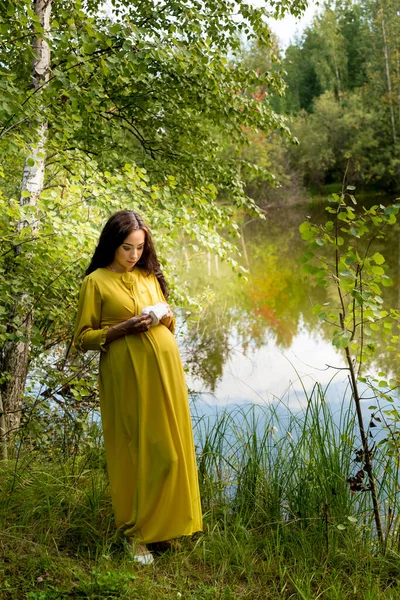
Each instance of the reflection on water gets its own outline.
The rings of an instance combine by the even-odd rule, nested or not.
[[[332,403],[340,402],[348,385],[347,372],[339,370],[344,366],[343,356],[331,344],[332,331],[312,313],[313,304],[322,304],[334,298],[334,288],[319,288],[303,274],[299,260],[306,250],[297,228],[308,215],[313,222],[325,221],[326,217],[323,207],[312,208],[304,206],[270,210],[265,221],[252,221],[243,228],[245,257],[241,262],[250,269],[246,280],[238,278],[227,266],[207,257],[191,257],[189,270],[184,277],[192,282],[196,292],[208,291],[210,298],[202,314],[186,323],[182,337],[182,355],[187,366],[189,387],[201,394],[203,401],[210,404],[225,404],[249,402],[262,403],[283,399],[292,408],[303,408],[306,390],[310,390],[316,381],[326,385],[334,378],[329,388],[328,397]],[[387,239],[374,242],[373,251],[381,252],[385,256],[394,285],[383,290],[385,304],[396,309],[400,304],[400,241],[399,226],[390,229]],[[400,372],[398,355],[387,351],[382,341],[376,338],[378,349],[372,368],[399,376]]]

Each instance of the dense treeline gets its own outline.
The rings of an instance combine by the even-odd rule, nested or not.
[[[292,120],[290,127],[299,144],[289,146],[277,136],[261,140],[261,145],[268,146],[270,161],[275,167],[275,171],[285,189],[289,179],[294,189],[299,183],[309,187],[319,187],[325,184],[340,182],[347,167],[349,180],[358,186],[368,187],[375,186],[389,191],[400,189],[400,21],[399,6],[397,0],[338,0],[326,2],[308,28],[287,48],[281,63],[286,83],[285,95],[274,97],[274,107]],[[250,187],[256,198],[273,197],[270,189]],[[266,65],[259,61],[261,69]]]
[[[398,188],[400,171],[399,129],[400,125],[400,19],[397,2],[393,0],[378,1],[340,0],[335,3],[330,2],[297,43],[288,48],[283,64],[286,71],[287,94],[282,104],[285,113],[296,115],[293,131],[302,145],[293,155],[293,161],[303,174],[305,183],[318,184],[340,180],[349,162],[349,176],[353,183],[369,184],[376,183],[385,188]]]

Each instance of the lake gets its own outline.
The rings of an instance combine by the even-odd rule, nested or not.
[[[307,396],[317,381],[327,388],[326,396],[333,407],[341,405],[344,397],[348,397],[347,371],[341,369],[345,366],[343,354],[332,345],[332,328],[323,323],[313,312],[313,305],[335,302],[334,287],[322,288],[306,277],[299,262],[306,249],[298,228],[308,216],[313,223],[322,223],[329,218],[322,204],[271,208],[263,220],[251,220],[243,225],[244,245],[238,244],[243,256],[238,260],[248,269],[247,280],[241,279],[227,265],[212,255],[186,255],[181,266],[193,292],[204,297],[204,311],[187,319],[181,316],[178,336],[182,355],[187,371],[187,381],[193,397],[204,412],[210,412],[215,407],[249,403],[278,405],[294,411],[303,410],[307,403]],[[396,308],[400,307],[400,227],[396,225],[390,228],[386,240],[375,240],[372,253],[379,251],[385,256],[389,274],[395,284],[391,287],[382,289],[385,306]],[[366,372],[375,373],[380,372],[398,378],[400,374],[398,352],[388,352],[384,340],[374,337],[378,349],[373,360],[366,368]],[[371,404],[370,392],[365,403]],[[384,202],[381,197],[373,204]]]

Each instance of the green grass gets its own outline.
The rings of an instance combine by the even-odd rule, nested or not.
[[[102,447],[82,444],[83,453],[75,456],[64,456],[55,450],[24,448],[19,459],[0,463],[0,600],[125,599],[145,600],[180,599],[184,600],[253,599],[400,599],[400,560],[396,524],[392,528],[386,555],[380,554],[376,542],[368,493],[351,494],[346,479],[357,467],[353,460],[357,442],[351,413],[344,410],[335,420],[320,388],[316,386],[309,400],[308,409],[302,416],[291,415],[283,421],[272,408],[242,407],[232,411],[221,411],[215,419],[195,416],[199,471],[204,517],[204,531],[191,539],[183,538],[173,552],[158,557],[151,567],[136,566],[124,552],[122,541],[115,531]],[[389,470],[384,447],[376,457],[384,518],[387,497],[397,515],[395,469]]]

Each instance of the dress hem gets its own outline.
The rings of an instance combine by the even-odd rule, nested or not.
[[[129,535],[128,536],[125,532],[121,532],[126,538],[131,539],[143,544],[150,544],[163,542],[178,539],[184,537],[190,537],[194,535],[196,533],[202,533],[204,529],[195,529],[190,533],[182,534],[170,536],[162,539],[152,540],[146,540],[142,538],[136,538],[135,536]]]

